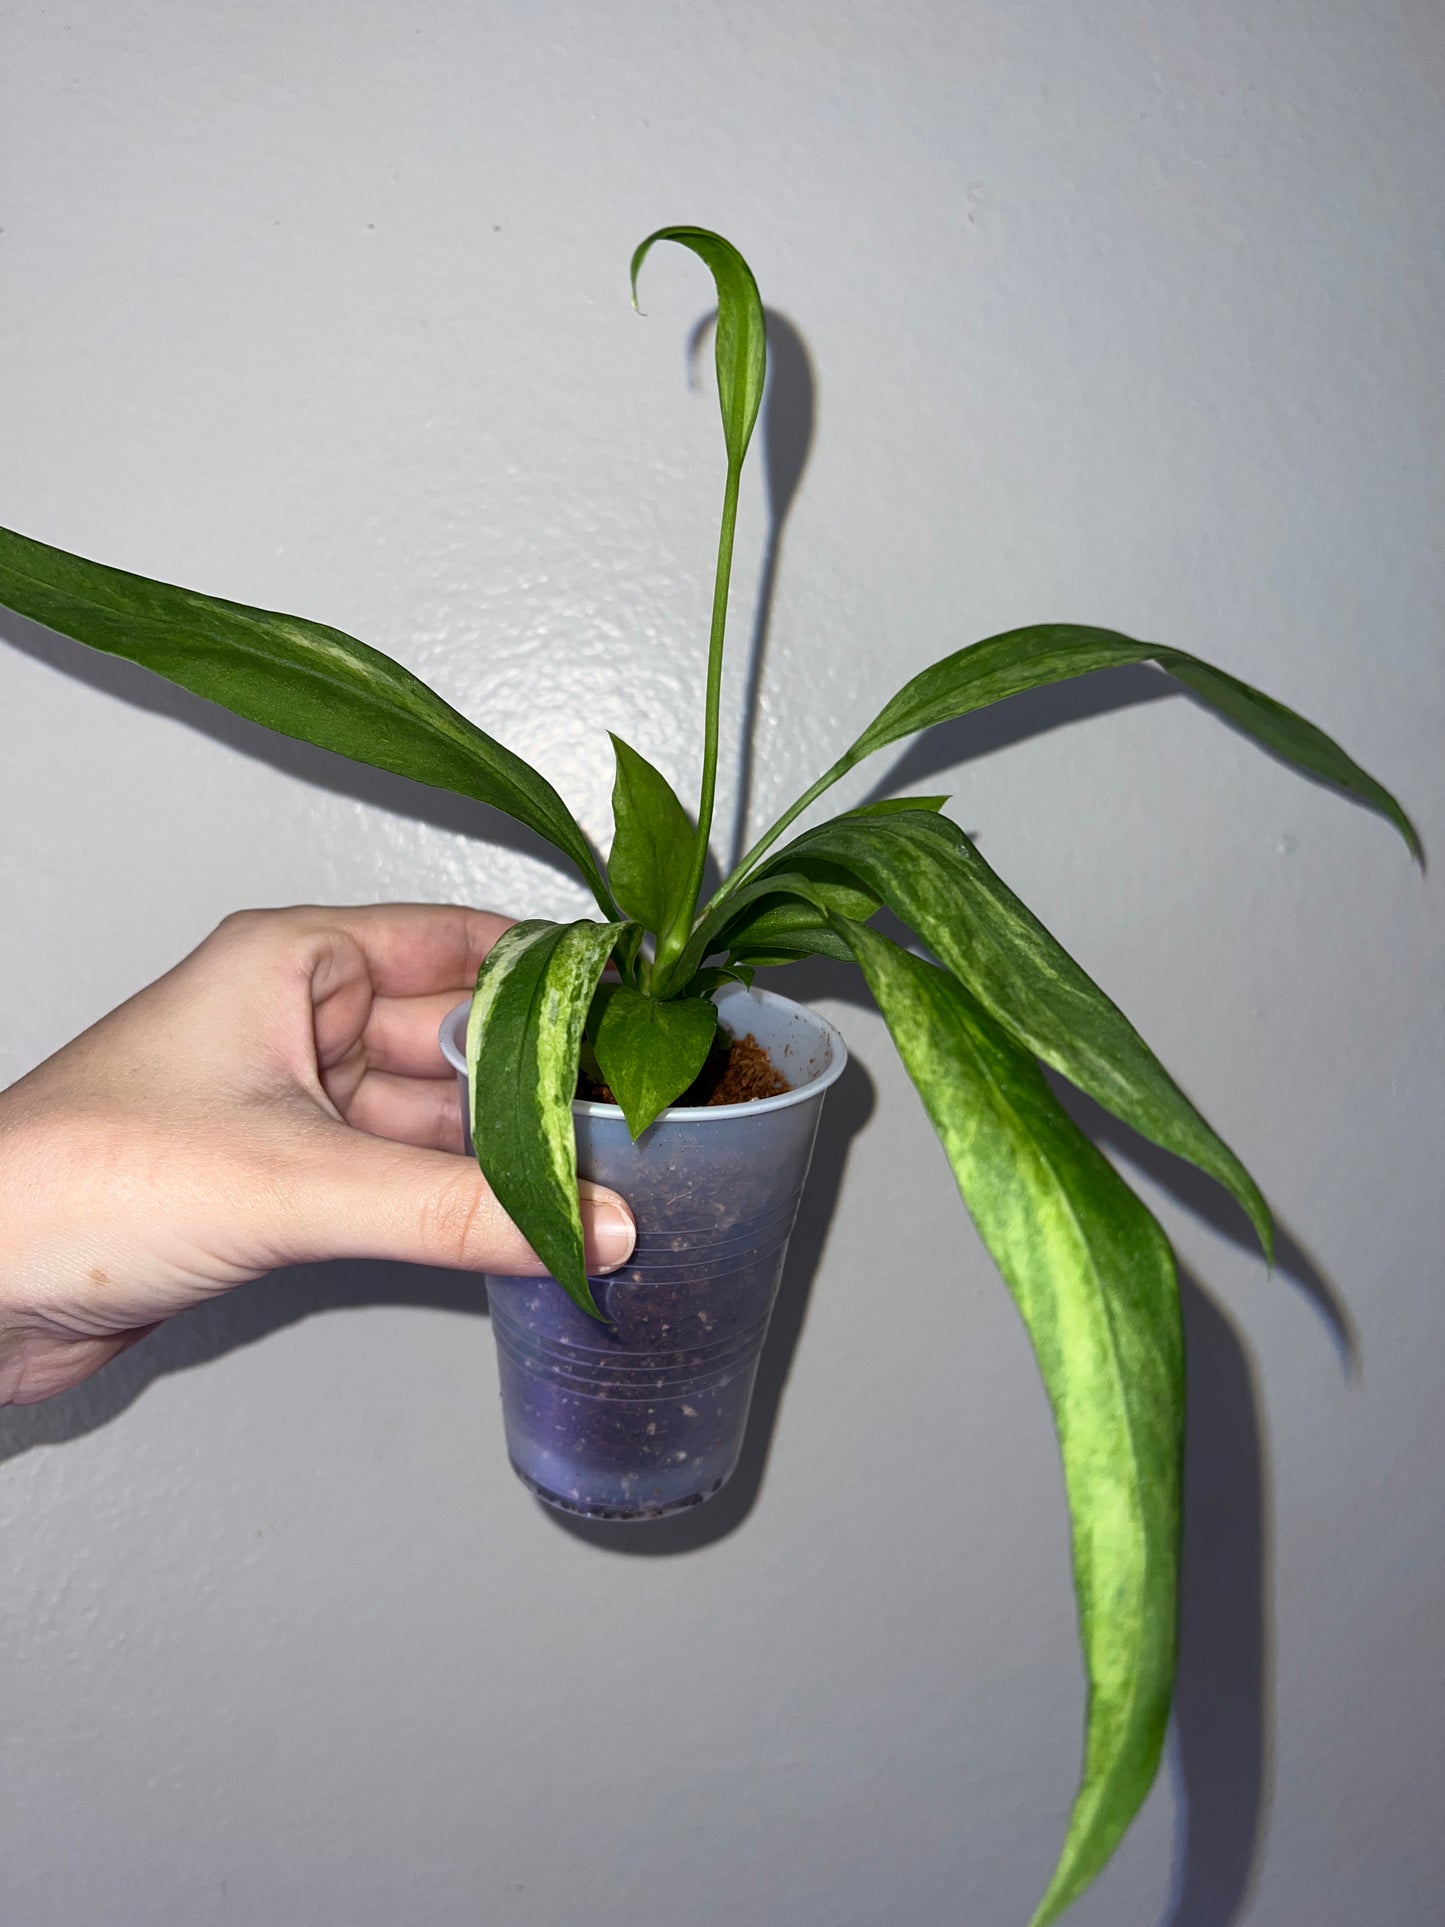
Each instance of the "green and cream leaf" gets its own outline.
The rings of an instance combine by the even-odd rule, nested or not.
[[[913,931],[1016,1040],[1153,1143],[1192,1162],[1227,1188],[1248,1214],[1268,1258],[1272,1256],[1272,1225],[1265,1199],[1241,1162],[1195,1109],[1127,1018],[987,864],[962,829],[938,814],[918,812],[866,817],[845,815],[804,834],[773,859],[781,875],[794,877],[814,860],[843,865]],[[771,864],[755,880],[765,882]]]
[[[578,1195],[573,1107],[584,1026],[601,973],[626,924],[583,921],[566,924],[532,921],[515,924],[500,937],[481,966],[466,1034],[473,1140],[479,1163],[498,1199],[552,1275],[583,1310],[598,1316],[588,1285]]]
[[[1175,1268],[1167,1241],[1150,1214],[1064,1112],[1033,1061],[946,972],[912,957],[876,932],[840,922],[946,1151],[961,1193],[1021,1312],[1054,1411],[1069,1505],[1080,1636],[1089,1689],[1082,1774],[1059,1863],[1032,1922],[1042,1927],[1058,1918],[1106,1863],[1153,1782],[1167,1725],[1174,1673],[1184,1400],[1183,1348]]]

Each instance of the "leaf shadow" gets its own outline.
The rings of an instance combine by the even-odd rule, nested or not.
[[[1269,1600],[1266,1438],[1256,1373],[1236,1326],[1187,1271],[1179,1270],[1188,1387],[1179,1642],[1169,1759],[1180,1814],[1171,1895],[1162,1927],[1232,1927],[1250,1896],[1271,1795],[1268,1713],[1272,1644]]]
[[[930,729],[909,743],[900,756],[875,783],[863,802],[874,802],[909,791],[961,765],[1070,724],[1184,694],[1162,671],[1139,664],[1106,669],[1018,694]]]
[[[1220,1235],[1249,1252],[1258,1252],[1257,1240],[1243,1210],[1228,1193],[1192,1165],[1156,1147],[1053,1072],[1045,1072],[1053,1090],[1076,1123],[1101,1148],[1112,1149],[1169,1192],[1195,1216]],[[1289,1228],[1275,1218],[1275,1271],[1295,1286],[1324,1324],[1347,1383],[1363,1375],[1358,1330],[1344,1297]]]
[[[135,663],[90,648],[11,611],[0,609],[3,638],[28,657],[86,686],[147,713],[166,717],[285,775],[336,796],[538,860],[575,879],[567,859],[546,840],[502,812],[474,800],[373,767],[255,724]]]

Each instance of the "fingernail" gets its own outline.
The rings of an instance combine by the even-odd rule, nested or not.
[[[635,1223],[630,1213],[620,1202],[609,1199],[598,1199],[591,1204],[587,1222],[587,1242],[589,1265],[602,1272],[611,1271],[625,1262],[634,1248],[636,1237]]]

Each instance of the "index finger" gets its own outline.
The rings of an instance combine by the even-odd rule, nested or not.
[[[480,965],[497,939],[516,919],[496,913],[459,906],[424,904],[386,904],[340,909],[332,913],[335,925],[355,940],[365,954],[375,993],[385,997],[412,997],[447,991],[464,992],[473,989]]]

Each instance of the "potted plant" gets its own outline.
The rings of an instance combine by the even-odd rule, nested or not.
[[[1236,1197],[1271,1255],[1271,1219],[1258,1187],[1118,1010],[1013,894],[931,796],[852,809],[789,837],[796,820],[851,768],[885,745],[1019,692],[1119,664],[1152,661],[1269,751],[1387,816],[1418,857],[1418,838],[1399,804],[1324,733],[1282,704],[1191,655],[1096,628],[1046,623],[961,647],[912,678],[702,901],[718,756],[719,697],[739,479],[765,384],[764,317],[752,272],[729,242],[699,227],[668,227],[636,249],[631,281],[658,240],[678,242],[705,261],[717,286],[716,368],[726,447],[726,479],[709,645],[699,809],[691,818],[661,773],[616,738],[615,839],[604,867],[551,783],[386,656],[332,629],[127,575],[12,533],[0,533],[0,602],[87,645],[126,657],[275,730],[508,811],[570,858],[596,901],[599,918],[514,925],[485,960],[472,1002],[449,1020],[445,1046],[466,1084],[473,1147],[495,1191],[551,1271],[551,1281],[498,1284],[494,1298],[513,1457],[535,1489],[585,1510],[646,1515],[701,1496],[726,1475],[824,1091],[843,1064],[842,1040],[815,1015],[755,989],[754,973],[816,953],[857,963],[944,1145],[964,1199],[1024,1318],[1054,1410],[1072,1523],[1074,1576],[1089,1693],[1082,1778],[1058,1866],[1033,1922],[1054,1921],[1106,1862],[1154,1778],[1168,1715],[1174,1663],[1184,1379],[1178,1296],[1170,1247],[1151,1215],[1069,1117],[1042,1073],[1047,1065],[1157,1145],[1192,1161]],[[635,1262],[595,1289],[586,1276],[576,1190],[579,1151],[590,1174],[626,1192],[640,1221]],[[723,1086],[719,1026],[746,1059],[750,1033],[787,1089]],[[871,923],[883,907],[918,937],[918,949],[899,945]],[[698,1108],[708,1089],[743,1101]]]

